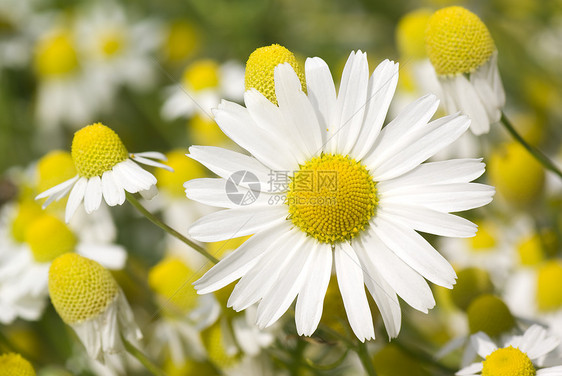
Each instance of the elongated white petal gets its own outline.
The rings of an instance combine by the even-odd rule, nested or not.
[[[151,166],[162,168],[171,172],[174,172],[173,168],[164,164],[141,156],[137,154],[132,154],[130,158],[136,162]]]
[[[470,340],[473,346],[480,357],[485,358],[497,349],[497,347],[487,334],[483,332],[478,332],[470,337]]]
[[[336,107],[336,92],[331,73],[327,64],[321,58],[315,57],[306,59],[305,65],[307,92],[310,101],[316,113],[316,116],[321,126],[322,142],[323,145],[327,143],[327,139],[328,129],[334,125],[334,119]]]
[[[88,179],[82,176],[76,183],[72,189],[70,193],[65,212],[65,222],[68,223],[78,207],[81,203],[84,197],[86,190]]]
[[[547,354],[556,348],[559,344],[560,340],[552,336],[548,336],[546,330],[540,326],[535,324],[528,328],[523,335],[519,349],[527,354],[530,359],[537,359]]]
[[[483,363],[481,362],[477,362],[479,363],[474,363],[462,369],[455,373],[455,375],[460,376],[474,376],[478,375],[478,373],[482,371],[483,367]]]
[[[273,226],[257,233],[245,242],[237,249],[225,257],[202,277],[193,284],[199,294],[205,294],[219,289],[229,284],[244,275],[259,262],[270,246],[274,243],[276,239],[287,233],[289,229],[284,226]]]
[[[83,256],[99,263],[106,268],[114,270],[119,270],[124,267],[127,257],[127,251],[121,246],[113,244],[80,243],[77,247],[77,253]]]
[[[74,177],[55,186],[37,195],[35,199],[37,200],[40,199],[54,195],[58,193],[67,190],[69,186],[70,187],[74,185],[74,183],[80,178],[78,175]]]
[[[84,205],[85,211],[89,214],[98,209],[101,203],[102,193],[101,180],[99,176],[94,176],[88,180],[84,196]]]
[[[165,154],[158,152],[152,151],[148,151],[150,152],[146,152],[134,153],[134,156],[138,156],[147,158],[165,161],[167,161],[167,158]]]
[[[553,366],[555,367],[550,367],[537,370],[536,376],[562,376],[562,366]]]
[[[309,336],[313,334],[319,323],[322,315],[324,298],[328,287],[332,269],[332,252],[330,247],[319,244],[316,244],[310,251],[313,258],[312,263],[314,266],[314,271],[308,275],[299,293],[295,309],[295,316],[297,331],[299,335]]]
[[[257,190],[250,190],[244,187],[237,186],[221,178],[203,178],[199,179],[194,179],[189,181],[184,184],[187,198],[194,200],[207,205],[224,208],[249,207],[253,207],[263,205],[269,205],[271,206],[283,204],[284,201],[281,195],[276,196]]]
[[[102,176],[101,181],[102,187],[102,191],[104,199],[109,206],[121,205],[124,203],[126,196],[123,187],[117,184],[114,176],[114,172],[112,170],[104,172]]]
[[[386,246],[391,250],[407,264],[431,282],[444,287],[451,288],[455,282],[456,275],[452,267],[443,256],[436,251],[423,237],[411,229],[395,222],[388,218],[378,215],[372,223],[373,230]]]
[[[355,334],[361,342],[374,338],[375,336],[371,313],[365,292],[362,266],[353,249],[348,243],[344,242],[335,248],[334,257],[338,284],[350,326]]]
[[[265,206],[260,206],[256,207],[241,207],[223,210],[215,212],[203,217],[194,223],[189,229],[189,235],[197,240],[207,242],[219,241],[242,236],[250,235],[269,227],[274,224],[278,224],[284,221],[287,215],[287,208],[280,206],[271,207]]]

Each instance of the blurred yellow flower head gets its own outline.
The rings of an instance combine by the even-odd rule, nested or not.
[[[45,78],[64,75],[75,71],[79,66],[78,56],[73,36],[70,31],[62,29],[45,35],[37,44],[35,48],[35,69],[40,77]]]
[[[30,363],[20,355],[15,353],[8,353],[0,355],[0,376],[34,376],[36,375],[35,371]]]
[[[562,262],[559,260],[550,260],[538,268],[537,287],[537,291],[536,292],[538,309],[541,311],[550,311],[562,309]]]
[[[170,312],[178,314],[185,314],[196,307],[198,295],[189,281],[193,274],[193,272],[183,261],[178,258],[172,257],[167,257],[150,269],[148,276],[148,281],[150,288],[160,296],[164,300],[162,301],[164,312]]]
[[[470,333],[476,333],[481,331],[492,337],[497,336],[510,330],[515,326],[515,320],[506,304],[499,298],[490,294],[484,294],[473,300],[467,310]]]
[[[29,246],[36,262],[49,262],[61,255],[69,252],[73,252],[77,243],[77,238],[67,225],[63,221],[52,215],[48,214],[44,214],[32,222],[27,229],[25,239]]]
[[[183,185],[184,182],[192,179],[204,177],[206,175],[203,167],[197,162],[186,156],[187,150],[177,149],[166,154],[167,160],[167,165],[171,167],[174,172],[161,169],[155,170],[155,175],[157,179],[157,185],[170,194],[175,197],[185,197]]]
[[[433,13],[427,9],[419,9],[405,15],[398,23],[396,31],[396,40],[398,51],[403,58],[408,58],[416,60],[422,59],[427,57],[425,46],[425,33],[429,20]]]

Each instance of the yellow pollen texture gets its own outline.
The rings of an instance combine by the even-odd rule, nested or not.
[[[0,376],[35,376],[36,374],[31,364],[25,359],[21,355],[14,353],[8,353],[0,355]]]
[[[539,268],[538,272],[537,289],[537,301],[539,310],[546,311],[556,310],[562,308],[562,262],[553,260],[547,262]]]
[[[426,52],[438,75],[454,75],[466,73],[470,73],[488,61],[495,50],[494,42],[488,30],[482,21],[473,13],[464,8],[457,6],[452,6],[436,11],[429,20],[425,35]]]
[[[166,308],[178,314],[184,314],[195,308],[197,301],[197,294],[191,284],[186,282],[193,272],[184,262],[177,258],[168,257],[153,267],[150,271],[148,277],[148,281],[150,288],[166,300]]]
[[[35,260],[38,262],[49,262],[53,260],[57,257],[65,253],[74,251],[77,241],[75,236],[65,223],[53,215],[45,214],[31,223],[26,232],[26,240],[31,250]]]
[[[50,152],[40,159],[38,163],[38,172],[39,180],[37,188],[38,192],[42,192],[52,187],[72,178],[76,175],[76,169],[70,153],[65,151],[57,150]]]
[[[71,153],[74,163],[79,175],[83,177],[90,178],[96,176],[101,176],[105,172],[111,170],[114,166],[128,158],[128,154],[127,150],[116,133],[108,127],[100,123],[96,123],[87,126],[76,132],[73,139]]]
[[[268,100],[277,105],[277,101],[275,93],[274,74],[274,70],[277,65],[285,63],[289,63],[293,68],[298,76],[302,85],[302,89],[306,94],[306,88],[305,75],[304,71],[296,59],[293,53],[284,47],[278,44],[274,44],[269,46],[259,48],[254,51],[249,57],[246,64],[245,77],[245,89],[248,90],[254,88],[263,94]]]
[[[43,77],[50,77],[63,75],[71,72],[77,69],[79,64],[77,55],[71,33],[67,31],[59,31],[46,38],[39,41],[36,47],[35,54],[35,68],[38,74]]]
[[[94,261],[73,253],[67,253],[55,259],[50,268],[48,286],[51,300],[57,312],[65,323],[69,324],[78,323],[96,316],[105,311],[109,304],[113,302],[119,292],[117,283],[110,272]]]
[[[513,328],[515,324],[515,321],[509,309],[502,300],[490,294],[484,294],[474,300],[470,305],[467,310],[470,332],[475,333],[482,331],[492,337],[497,336]]]
[[[536,371],[531,361],[527,355],[517,348],[510,346],[509,347],[497,349],[489,355],[486,358],[483,362],[482,376],[532,376],[536,375]]]
[[[186,68],[183,75],[183,82],[185,86],[193,90],[197,91],[205,89],[218,87],[219,83],[219,66],[214,60],[200,60],[193,63]]]
[[[289,207],[289,217],[293,224],[309,235],[323,243],[333,243],[350,240],[366,228],[375,211],[378,202],[376,185],[367,169],[359,162],[346,156],[338,155],[324,154],[318,157],[313,158],[303,165],[294,174],[287,197],[287,203]]]

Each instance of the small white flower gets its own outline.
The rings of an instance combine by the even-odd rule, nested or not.
[[[65,219],[68,223],[79,205],[84,201],[84,208],[88,214],[98,209],[103,198],[109,206],[122,205],[125,200],[125,191],[132,193],[139,192],[149,199],[156,194],[156,178],[149,172],[143,169],[132,161],[171,170],[169,167],[152,159],[165,160],[165,156],[159,152],[128,153],[118,135],[109,128],[100,123],[96,123],[85,127],[75,133],[72,145],[72,156],[78,173],[75,177],[45,191],[38,195],[36,199],[48,198],[43,205],[44,208],[52,202],[60,199],[70,193],[66,208]]]

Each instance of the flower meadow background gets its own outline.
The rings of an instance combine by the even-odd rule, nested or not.
[[[426,58],[423,31],[428,15],[444,6],[461,5],[477,14],[488,27],[498,51],[498,64],[507,98],[504,112],[522,136],[562,168],[562,2],[525,0],[457,1],[263,1],[250,0],[130,2],[82,1],[0,0],[0,295],[0,353],[18,352],[31,363],[39,375],[143,375],[148,374],[185,375],[241,374],[248,375],[360,375],[366,373],[356,353],[356,339],[349,328],[337,286],[329,286],[320,327],[311,337],[297,336],[292,308],[273,326],[261,331],[254,326],[253,310],[236,312],[225,305],[232,286],[205,297],[197,296],[191,284],[213,265],[202,256],[152,224],[129,204],[101,209],[93,219],[83,214],[72,229],[77,247],[107,256],[108,267],[127,299],[144,338],[138,344],[145,366],[130,357],[103,366],[91,360],[73,330],[64,324],[47,297],[30,309],[38,315],[13,313],[9,294],[21,288],[11,277],[13,264],[9,262],[22,244],[42,243],[61,234],[39,227],[31,232],[33,216],[40,216],[33,205],[35,195],[75,175],[68,155],[74,132],[97,121],[115,130],[130,152],[151,150],[165,153],[174,172],[147,167],[156,175],[159,195],[142,203],[152,213],[183,234],[194,221],[213,209],[186,199],[182,183],[193,178],[212,177],[212,173],[185,155],[190,145],[235,146],[213,122],[210,111],[222,97],[242,104],[245,62],[254,50],[277,42],[292,51],[302,65],[306,57],[320,56],[327,62],[337,83],[350,50],[367,51],[371,70],[386,58],[400,63],[399,82],[386,122],[408,103],[428,92],[416,68]],[[451,375],[476,359],[467,336],[482,330],[494,339],[540,323],[552,336],[562,339],[562,179],[547,171],[498,124],[492,124],[489,134],[467,136],[435,158],[481,158],[486,164],[486,173],[477,181],[497,187],[493,203],[463,215],[480,226],[476,236],[468,239],[450,239],[425,236],[455,268],[458,279],[453,291],[431,285],[437,305],[425,315],[402,303],[402,328],[398,337],[389,342],[374,302],[370,301],[377,339],[367,343],[366,352],[377,375]],[[206,244],[205,250],[218,259],[239,246],[246,238]],[[544,365],[562,365],[562,347],[558,347]],[[18,269],[23,281],[33,270]],[[64,204],[53,204],[52,215],[59,213]]]

